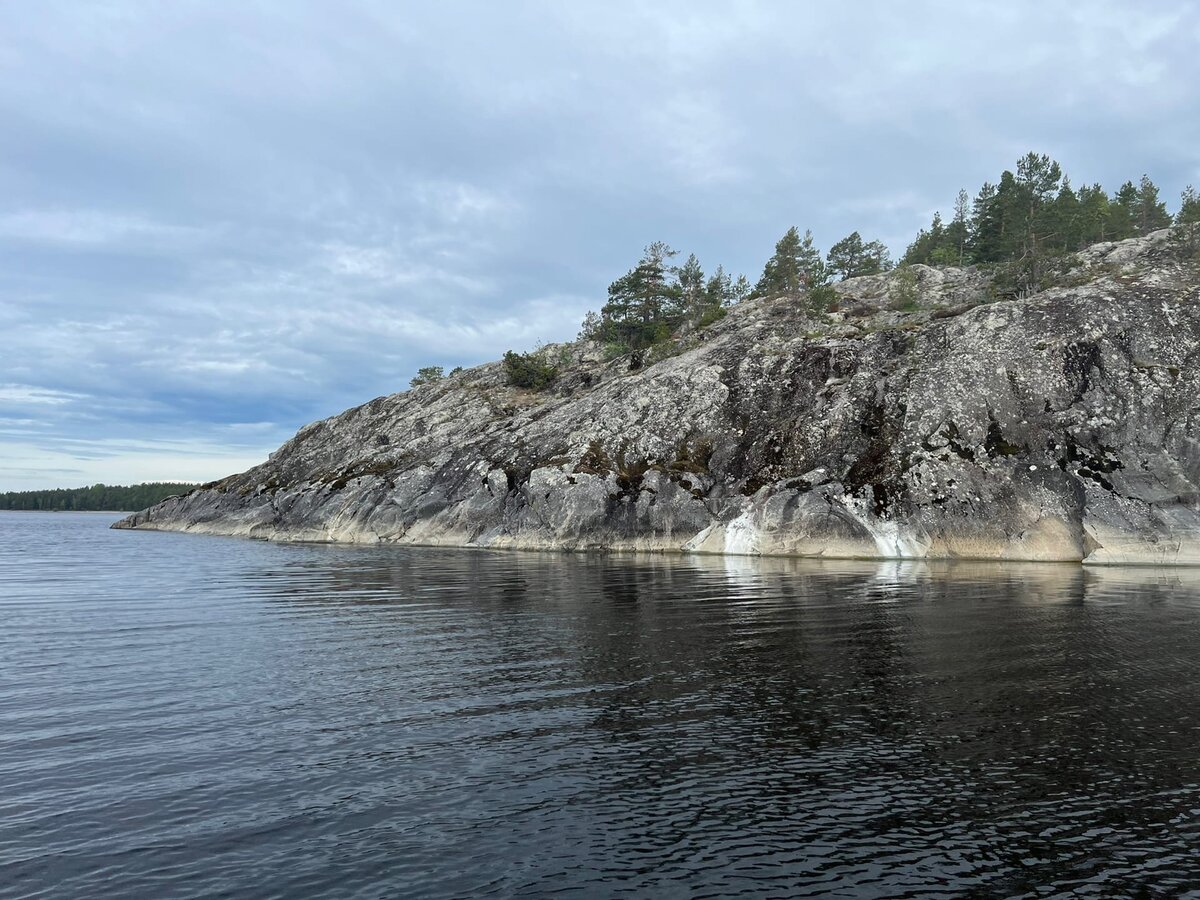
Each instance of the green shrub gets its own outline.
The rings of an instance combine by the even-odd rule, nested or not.
[[[536,352],[520,354],[510,350],[504,353],[503,364],[508,382],[512,386],[537,390],[542,390],[554,382],[558,376],[558,367],[546,361],[541,352]]]
[[[632,347],[624,341],[618,340],[609,342],[604,345],[603,351],[605,360],[611,361],[627,355],[632,352]]]
[[[913,311],[919,307],[919,292],[916,274],[909,266],[902,266],[895,271],[893,278],[892,303],[893,308],[902,311]]]
[[[443,367],[439,366],[427,366],[419,369],[417,375],[412,378],[409,385],[414,388],[424,385],[435,383],[443,379]]]
[[[832,285],[826,284],[821,284],[813,287],[808,290],[806,298],[809,309],[814,312],[828,312],[833,311],[838,307],[839,295]]]
[[[605,323],[603,317],[599,314],[593,311],[588,311],[582,323],[578,334],[577,339],[583,341],[599,341],[603,339],[605,328]]]

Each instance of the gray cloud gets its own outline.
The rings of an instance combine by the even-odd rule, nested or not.
[[[170,477],[212,478],[251,464],[306,421],[403,387],[421,364],[470,365],[543,340],[565,339],[648,241],[659,239],[753,277],[787,226],[811,227],[824,246],[856,228],[898,250],[963,185],[971,191],[1032,148],[1063,160],[1074,180],[1115,185],[1149,171],[1169,198],[1199,177],[1200,100],[1195,97],[1200,17],[1189,3],[958,6],[944,3],[782,4],[459,3],[423,8],[378,2],[238,4],[182,1],[169,4],[44,2],[13,7],[0,40],[0,110],[7,124],[0,169],[0,488]]]

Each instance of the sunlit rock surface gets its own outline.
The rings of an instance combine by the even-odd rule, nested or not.
[[[707,329],[682,337],[666,358],[604,360],[598,346],[584,343],[549,348],[565,361],[559,382],[541,394],[508,387],[499,362],[478,367],[435,384],[381,398],[302,429],[264,464],[131,516],[115,526],[202,532],[289,541],[341,541],[552,549],[660,550],[843,557],[947,557],[1200,565],[1200,294],[1194,269],[1178,263],[1161,231],[1145,238],[1089,248],[1059,286],[1022,300],[995,302],[987,277],[973,270],[914,268],[915,279],[876,275],[839,284],[840,311],[812,316],[794,299],[772,298],[745,302]]]

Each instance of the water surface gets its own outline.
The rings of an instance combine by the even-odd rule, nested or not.
[[[1083,570],[1070,566],[872,564],[712,558],[604,557],[254,543],[223,538],[106,530],[115,515],[0,512],[0,895],[57,897],[892,896],[1200,896],[1200,573],[1190,570]]]

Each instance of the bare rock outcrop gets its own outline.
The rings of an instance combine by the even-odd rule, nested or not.
[[[381,398],[302,429],[262,465],[132,515],[115,526],[217,533],[275,540],[371,542],[567,550],[598,549],[870,557],[958,557],[1122,563],[1200,563],[1200,292],[1194,267],[1176,260],[1163,231],[1140,239],[1091,247],[1056,286],[1021,300],[995,300],[987,276],[971,269],[928,269],[840,283],[840,312],[813,315],[793,298],[764,298],[737,305],[725,318],[646,358],[603,359],[596,346],[582,343],[549,348],[561,358],[561,376],[548,391],[534,392],[509,387],[499,362],[481,366],[431,385]]]

